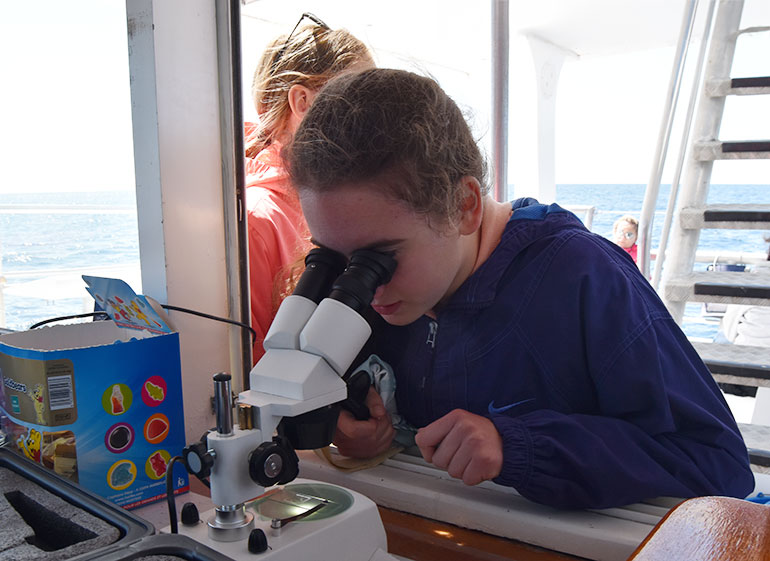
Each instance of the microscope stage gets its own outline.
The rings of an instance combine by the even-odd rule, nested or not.
[[[274,488],[261,497],[247,504],[246,511],[254,517],[255,527],[262,530],[267,540],[268,549],[261,553],[251,553],[248,549],[248,534],[236,541],[217,541],[210,538],[208,521],[214,518],[215,513],[213,509],[202,513],[198,523],[191,526],[179,525],[179,532],[235,560],[248,559],[268,559],[272,561],[362,561],[395,559],[386,553],[387,547],[385,532],[375,503],[359,493],[335,485],[299,479],[281,488]],[[287,520],[298,516],[298,520],[288,521],[278,530],[271,529],[271,520]],[[167,534],[170,530],[167,526],[162,531]],[[312,509],[312,513],[301,516]]]

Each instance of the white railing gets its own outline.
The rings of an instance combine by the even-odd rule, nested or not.
[[[134,206],[94,205],[52,205],[27,204],[2,204],[0,207],[0,214],[6,213],[11,214],[136,214],[136,209]]]
[[[663,118],[657,144],[653,168],[648,182],[639,222],[638,244],[639,248],[638,256],[640,269],[646,277],[650,278],[650,246],[653,217],[658,197],[670,139],[672,133],[677,104],[683,80],[688,50],[693,37],[693,30],[697,13],[698,0],[690,0],[686,5],[682,21],[679,41],[672,69]],[[713,14],[714,0],[709,0],[708,13],[705,24],[702,45],[705,46]],[[690,109],[687,120],[691,119],[694,100],[698,89],[696,83],[692,85]],[[670,200],[675,200],[678,183],[678,176],[670,194]],[[679,160],[684,161],[685,138],[680,149]],[[702,67],[704,52],[703,47],[697,65]],[[689,123],[686,122],[684,135],[689,134]],[[676,176],[682,168],[679,162]],[[700,69],[697,69],[697,81],[700,75]],[[673,212],[672,205],[669,205],[669,212]],[[665,259],[665,244],[662,255]],[[668,237],[664,232],[664,239]]]
[[[563,205],[563,208],[572,212],[580,218],[588,230],[591,230],[593,225],[593,219],[596,212],[596,207],[588,205]]]

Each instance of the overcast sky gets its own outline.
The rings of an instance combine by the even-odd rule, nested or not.
[[[0,98],[0,150],[4,161],[0,169],[0,192],[132,189],[134,181],[124,2],[99,0],[13,2],[5,0],[0,5],[0,49],[4,78]],[[629,55],[591,56],[569,59],[562,68],[557,91],[556,128],[556,183],[646,183],[649,177],[673,55],[673,48],[657,48]],[[456,29],[488,28],[488,12],[473,13],[459,23],[451,22],[452,13],[431,12],[432,26],[427,26],[425,14],[411,13],[412,26],[442,29],[443,44],[430,34],[351,21],[342,13],[323,13],[331,27],[347,27],[373,47],[379,65],[420,69],[419,58],[429,60],[425,66],[460,103],[477,113],[475,124],[481,137],[489,130],[489,85],[478,76],[488,75],[488,32],[468,35]],[[755,96],[727,106],[733,118],[723,124],[723,139],[761,139],[770,136],[770,111],[766,101]],[[302,8],[295,2],[281,14],[263,19],[252,16],[244,20],[244,72],[250,75],[263,39],[290,30]],[[714,183],[770,183],[770,167],[766,161],[715,166]],[[399,38],[399,48],[382,47],[382,36]],[[251,13],[270,2],[256,3],[245,8]],[[511,88],[520,88],[516,75],[510,75]],[[252,27],[262,29],[258,37],[249,37]],[[439,57],[451,56],[454,63],[447,66]],[[253,118],[253,110],[247,105],[245,117]],[[482,69],[457,70],[474,64]],[[517,134],[516,123],[511,123],[511,135]],[[243,78],[247,88],[251,77]]]

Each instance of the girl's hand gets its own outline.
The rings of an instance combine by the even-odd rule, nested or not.
[[[395,435],[391,419],[385,408],[381,398],[374,388],[370,387],[366,399],[366,404],[370,413],[370,418],[363,421],[356,420],[351,413],[343,409],[340,414],[334,439],[334,443],[342,455],[354,458],[371,458],[389,449]]]
[[[472,485],[498,477],[502,468],[503,462],[502,439],[495,426],[489,419],[460,409],[456,409],[425,427],[419,429],[416,435],[416,442],[425,460],[446,471],[453,477],[462,479],[465,484]]]

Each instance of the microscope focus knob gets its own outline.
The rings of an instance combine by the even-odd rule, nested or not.
[[[200,479],[204,479],[210,475],[214,460],[213,456],[208,450],[207,446],[202,442],[197,442],[184,448],[182,453],[184,464],[188,472],[194,475]]]
[[[285,471],[290,465],[290,460],[288,452],[283,448],[274,442],[264,442],[253,451],[249,457],[249,474],[252,480],[263,487],[269,487],[278,483],[283,482]]]

